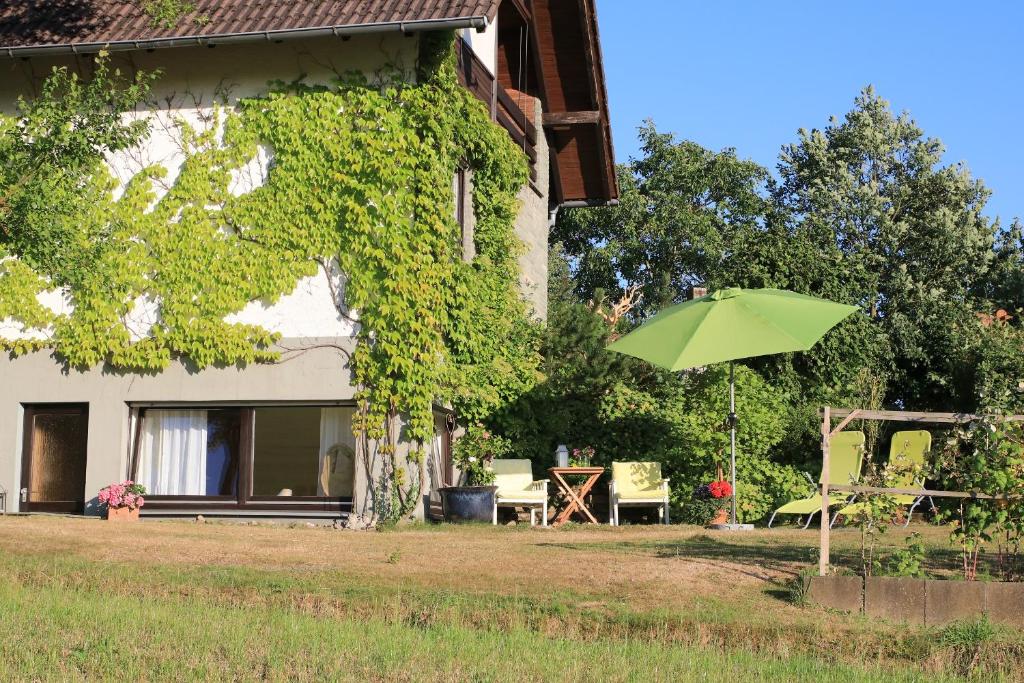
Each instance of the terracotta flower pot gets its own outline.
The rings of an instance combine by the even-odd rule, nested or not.
[[[709,523],[709,525],[713,525],[726,524],[729,522],[729,511],[724,508],[719,510],[718,510],[714,517],[713,517]]]
[[[134,521],[139,519],[139,508],[129,508],[125,507],[119,508],[115,508],[107,507],[107,520],[112,521]]]

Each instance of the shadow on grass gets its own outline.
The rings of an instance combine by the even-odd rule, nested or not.
[[[817,559],[817,544],[797,544],[789,540],[780,543],[775,539],[760,539],[747,541],[721,538],[705,534],[699,534],[684,539],[587,543],[558,543],[546,542],[538,545],[574,550],[603,550],[633,554],[653,554],[658,558],[673,559],[679,558],[722,561],[765,569],[790,572]]]
[[[658,557],[702,557],[706,559],[719,559],[747,563],[754,562],[761,564],[765,561],[777,564],[808,561],[810,546],[791,542],[779,543],[762,539],[747,541],[728,540],[708,534],[698,534],[686,538],[675,540],[653,540],[563,543],[547,542],[538,545],[575,550],[602,550],[649,554],[652,550]]]
[[[706,563],[723,563],[722,568],[756,578],[767,583],[765,594],[782,601],[791,601],[791,581],[803,570],[817,565],[818,547],[816,541],[803,543],[791,538],[761,538],[745,540],[739,535],[727,539],[709,534],[699,534],[688,538],[666,541],[634,541],[591,543],[544,543],[540,545],[572,550],[602,550],[632,554],[644,554],[667,560],[688,560]],[[859,567],[859,551],[840,549],[832,551],[832,561],[836,566],[853,569]]]

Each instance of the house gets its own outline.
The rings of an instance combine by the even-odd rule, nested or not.
[[[604,205],[617,201],[617,188],[594,0],[420,0],[416,2],[196,0],[188,3],[152,3],[141,0],[4,0],[0,5],[0,111],[12,112],[19,95],[34,93],[54,65],[85,71],[100,50],[125,71],[161,69],[149,105],[137,114],[156,122],[144,148],[108,159],[113,175],[122,183],[144,167],[159,165],[173,175],[183,163],[173,121],[207,122],[216,105],[231,110],[241,99],[264,94],[270,81],[325,83],[343,72],[374,73],[394,65],[412,65],[425,38],[449,31],[456,43],[459,82],[478,98],[528,158],[530,180],[520,191],[515,233],[525,246],[519,261],[521,292],[539,318],[546,313],[547,239],[550,218],[560,207]],[[48,349],[0,357],[0,491],[6,491],[6,511],[95,512],[98,489],[127,478],[143,482],[151,491],[143,514],[336,517],[371,505],[368,479],[376,474],[357,465],[352,427],[356,392],[349,365],[338,349],[352,349],[359,320],[339,313],[345,274],[326,269],[300,279],[294,289],[273,301],[251,300],[229,315],[231,320],[280,335],[276,348],[294,351],[286,362],[217,364],[201,368],[176,355],[161,371],[135,371],[103,363],[71,368]],[[418,475],[424,484],[416,514],[426,515],[437,500],[437,488],[451,480],[450,448],[454,421],[442,405],[435,412],[435,437]],[[161,315],[160,302],[140,299],[124,320],[134,342],[146,336]],[[465,196],[473,178],[455,178],[453,202],[466,249],[472,249],[472,206]],[[0,339],[35,340],[46,333],[8,317],[0,321]],[[38,295],[49,311],[66,312],[71,304],[59,288]],[[264,158],[238,193],[258,187],[271,160]]]

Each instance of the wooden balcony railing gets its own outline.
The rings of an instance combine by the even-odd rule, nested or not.
[[[456,45],[459,82],[488,107],[491,117],[507,131],[515,143],[522,148],[529,160],[531,179],[536,180],[537,145],[537,129],[532,120],[532,111],[529,117],[506,91],[464,40],[457,38]]]

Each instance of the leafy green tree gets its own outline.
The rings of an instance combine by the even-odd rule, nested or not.
[[[978,313],[1018,307],[1024,288],[1024,244],[1019,223],[1003,232],[982,214],[989,191],[961,165],[943,165],[941,141],[928,137],[907,113],[897,114],[869,87],[858,96],[850,113],[820,129],[800,130],[796,141],[781,149],[777,178],[728,150],[717,154],[656,131],[650,123],[641,129],[642,157],[619,169],[624,193],[618,208],[565,212],[551,238],[564,242],[577,296],[586,299],[600,286],[614,295],[631,285],[643,286],[646,305],[633,311],[635,323],[667,302],[680,300],[689,285],[785,288],[860,306],[862,313],[850,317],[808,352],[753,359],[746,362],[786,396],[787,430],[780,448],[785,460],[806,467],[817,461],[818,408],[822,403],[972,410],[978,405],[984,379],[975,369],[984,366],[1012,372],[1012,352],[980,366],[973,361],[997,353],[980,342],[992,335],[979,331]]]
[[[888,357],[877,360],[892,375],[887,402],[924,408],[948,405],[951,374],[961,340],[960,331],[979,308],[974,285],[987,277],[995,257],[996,226],[981,214],[990,192],[961,165],[942,166],[942,142],[926,136],[906,112],[895,116],[886,101],[868,87],[855,100],[854,108],[841,121],[834,118],[824,130],[800,130],[797,142],[783,147],[778,168],[781,180],[774,189],[775,220],[785,220],[800,245],[808,244],[819,257],[808,262],[804,271],[815,276],[795,287],[858,305],[885,336]]]
[[[630,324],[622,319],[616,327],[596,311],[604,293],[598,288],[595,299],[585,302],[579,298],[560,244],[551,250],[549,289],[549,314],[543,346],[545,381],[492,418],[489,423],[513,442],[517,456],[534,460],[538,472],[552,463],[553,452],[560,442],[573,447],[594,446],[596,464],[606,465],[615,460],[655,460],[662,463],[664,475],[671,477],[674,508],[686,505],[695,486],[712,480],[718,465],[727,466],[729,436],[725,421],[728,405],[728,380],[726,367],[709,368],[706,372],[683,374],[664,371],[631,357],[608,352],[605,348],[611,336]],[[751,521],[762,518],[776,504],[796,492],[804,495],[807,481],[797,470],[772,462],[769,456],[785,432],[785,397],[753,371],[743,367],[737,369],[739,412],[743,415],[738,436],[740,485],[738,499],[741,518]]]
[[[994,309],[1003,309],[1015,314],[1019,319],[1021,310],[1024,309],[1024,224],[1019,220],[1015,220],[1009,228],[999,234],[996,246],[994,263],[989,277],[979,295],[991,301]]]
[[[574,293],[568,265],[558,244],[551,249],[549,260],[549,312],[541,347],[545,381],[490,417],[489,424],[512,437],[521,457],[528,457],[539,463],[550,463],[558,443],[599,446],[603,440],[598,411],[602,397],[618,382],[628,378],[630,382],[647,387],[666,380],[658,371],[634,359],[605,350],[611,331],[607,322]],[[599,463],[606,454],[603,448],[598,448]]]
[[[564,211],[551,235],[552,243],[561,242],[573,261],[576,293],[586,300],[599,288],[614,294],[627,285],[641,286],[643,301],[632,313],[641,319],[669,301],[680,301],[689,287],[708,282],[724,260],[733,256],[736,244],[743,242],[762,222],[768,208],[763,190],[769,172],[753,162],[739,159],[731,148],[717,154],[689,141],[678,141],[670,134],[659,133],[650,120],[639,130],[642,156],[619,168],[622,195],[619,206],[600,210],[580,209]]]

